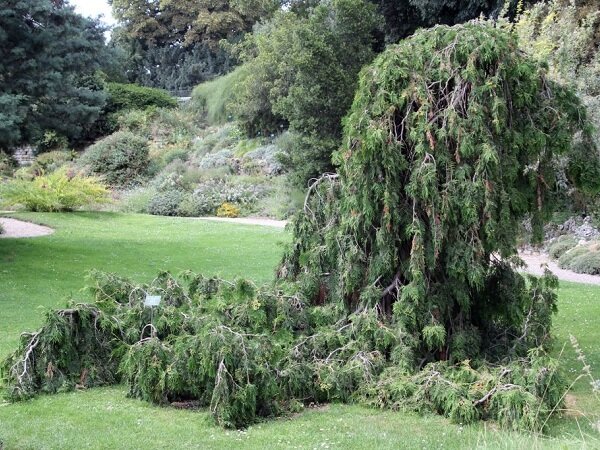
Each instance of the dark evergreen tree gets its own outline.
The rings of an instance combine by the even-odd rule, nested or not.
[[[270,17],[278,6],[278,2],[271,0],[254,0],[232,1],[228,0],[206,1],[187,0],[183,1],[155,0],[111,0],[115,16],[120,20],[121,25],[113,34],[116,44],[127,53],[131,62],[128,68],[128,73],[130,81],[164,89],[183,95],[188,95],[197,84],[229,71],[232,64],[232,58],[220,45],[221,40],[233,42],[238,40],[247,32],[251,30],[253,24],[262,18]]]
[[[53,131],[68,138],[73,142],[85,138],[87,132],[97,118],[104,103],[105,97],[101,81],[95,75],[104,50],[103,28],[97,22],[75,14],[73,8],[61,2],[53,2],[49,0],[7,0],[0,8],[0,107],[0,147],[8,147],[24,142],[32,142],[39,138],[47,131]]]

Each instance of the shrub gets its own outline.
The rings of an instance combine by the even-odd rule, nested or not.
[[[282,220],[288,219],[298,212],[302,207],[305,197],[305,192],[289,182],[287,176],[280,176],[270,180],[268,192],[259,200],[254,208],[257,214]]]
[[[570,270],[571,264],[574,259],[580,256],[587,254],[589,252],[585,246],[577,246],[567,251],[559,258],[558,263],[559,267]]]
[[[595,275],[600,274],[600,246],[598,242],[594,242],[589,244],[577,246],[566,252],[559,258],[559,267],[579,273]]]
[[[250,184],[231,184],[224,180],[212,180],[199,184],[195,190],[193,196],[202,214],[214,214],[218,207],[225,202],[232,203],[242,206],[248,206],[253,204],[265,194],[265,189],[261,186]]]
[[[232,203],[224,202],[217,210],[216,214],[218,217],[222,217],[233,218],[239,217],[240,213],[240,208],[233,204]]]
[[[218,128],[209,128],[207,133],[202,137],[198,137],[193,140],[193,150],[196,160],[201,160],[206,154],[218,151],[224,149],[230,149],[236,145],[241,139],[241,131],[236,127],[231,124],[227,124]]]
[[[94,297],[95,303],[70,305],[68,309],[50,311],[38,333],[23,333],[19,348],[0,364],[7,399],[15,402],[41,394],[76,389],[76,385],[90,386],[126,382],[129,396],[164,405],[184,400],[209,408],[215,422],[222,426],[242,428],[262,419],[296,411],[304,404],[332,401],[361,402],[374,406],[443,414],[453,422],[467,424],[482,419],[494,420],[506,428],[542,431],[552,413],[562,405],[566,384],[556,362],[539,349],[532,349],[526,357],[491,365],[468,361],[454,365],[447,361],[429,362],[420,370],[412,372],[397,363],[394,356],[406,350],[410,337],[383,322],[377,308],[365,308],[345,317],[341,308],[312,306],[300,287],[284,283],[258,288],[247,280],[239,279],[233,282],[187,273],[179,279],[163,271],[149,284],[138,284],[114,274],[91,272],[87,291]],[[145,292],[161,292],[162,304],[151,311],[142,306]],[[439,330],[433,332],[436,345],[442,338]]]
[[[144,135],[149,134],[152,122],[156,115],[156,109],[150,109],[142,110],[138,109],[134,109],[130,110],[127,110],[117,115],[116,120],[120,129],[129,131]]]
[[[189,157],[189,148],[181,147],[177,145],[172,145],[165,149],[161,154],[161,161],[165,166],[177,160],[182,161],[186,161]]]
[[[36,171],[46,173],[54,171],[60,168],[74,159],[74,152],[68,151],[51,151],[37,155],[34,162],[32,166]]]
[[[193,137],[199,132],[197,123],[197,119],[193,113],[186,109],[180,108],[173,109],[161,108],[156,111],[156,115],[151,128],[151,133],[154,139],[165,143],[182,145],[185,141],[187,145]]]
[[[241,166],[242,172],[251,174],[260,173],[267,175],[277,175],[282,172],[283,168],[279,158],[281,151],[275,144],[269,144],[271,145],[262,146],[248,152],[243,156]]]
[[[198,165],[200,168],[205,169],[222,168],[220,167],[228,168],[232,172],[234,172],[235,165],[234,160],[234,156],[232,151],[228,149],[224,149],[214,153],[210,153],[204,156],[200,161]]]
[[[135,84],[107,83],[106,88],[109,96],[105,110],[111,112],[136,109],[145,110],[153,108],[172,108],[177,106],[177,100],[165,91],[160,89],[141,86]]]
[[[213,125],[225,123],[231,119],[231,115],[228,110],[228,104],[233,98],[234,87],[240,83],[246,76],[246,71],[245,66],[240,66],[230,73],[210,81],[201,84],[195,87],[192,93],[192,108],[203,114],[209,124]]]
[[[193,194],[185,195],[178,206],[177,215],[184,217],[197,217],[203,215],[203,212],[200,207]]]
[[[549,248],[548,252],[551,258],[556,259],[560,258],[563,254],[577,245],[577,241],[574,237],[567,235],[562,235],[553,241]]]
[[[55,131],[46,131],[41,139],[39,139],[36,143],[37,150],[41,152],[54,151],[62,151],[67,150],[69,146],[69,142],[67,138],[60,134]]]
[[[569,266],[570,269],[577,273],[596,275],[600,275],[600,251],[596,250],[592,250],[588,248],[587,252],[573,258]]]
[[[149,161],[148,155],[149,149],[147,140],[128,131],[118,131],[89,147],[79,160],[80,165],[85,167],[92,173],[103,176],[107,183],[114,186],[125,186],[137,183],[148,171]]]
[[[119,201],[118,209],[123,212],[136,213],[148,213],[148,205],[156,193],[155,189],[147,187],[137,187],[130,190],[123,192]]]
[[[9,180],[0,189],[0,196],[6,205],[22,205],[30,211],[41,211],[48,212],[73,210],[80,207],[96,203],[107,202],[108,190],[97,177],[90,177],[62,169],[48,175],[43,175],[36,177],[32,180],[18,179]]]
[[[183,192],[176,190],[168,190],[170,191],[159,192],[155,193],[148,203],[148,213],[153,215],[170,216],[175,216],[179,215],[178,210],[179,206],[185,195]]]
[[[11,156],[0,150],[0,178],[7,177],[12,175],[15,169],[16,165],[14,161]]]

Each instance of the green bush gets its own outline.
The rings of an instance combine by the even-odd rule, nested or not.
[[[572,259],[571,263],[569,268],[575,272],[578,273],[594,275],[600,275],[600,251],[594,250],[588,248],[587,252],[576,257]]]
[[[282,220],[290,218],[302,208],[306,193],[301,189],[289,182],[288,176],[281,176],[270,179],[269,190],[263,198],[259,199],[255,207],[255,212],[260,216],[270,217]]]
[[[247,75],[246,67],[242,66],[228,74],[207,82],[201,84],[194,88],[192,95],[192,108],[203,115],[210,125],[222,124],[230,120],[231,116],[228,110],[228,104],[233,98],[234,87],[240,83]]]
[[[153,215],[170,216],[179,216],[179,206],[185,196],[183,192],[176,190],[168,190],[170,191],[157,192],[150,200],[148,204],[148,213]]]
[[[200,132],[196,115],[185,108],[176,108],[174,109],[160,108],[156,112],[152,125],[151,133],[154,139],[164,143],[181,145],[184,143],[188,144]]]
[[[203,215],[200,206],[192,194],[189,194],[184,196],[178,207],[177,211],[177,215],[184,217],[197,217]]]
[[[137,183],[147,173],[149,165],[149,149],[147,140],[128,131],[118,131],[89,147],[79,160],[80,166],[85,167],[92,173],[103,176],[107,183],[113,186],[125,186]]]
[[[231,124],[227,124],[218,128],[209,128],[205,134],[201,137],[194,139],[193,144],[193,149],[194,159],[200,160],[209,153],[215,152],[224,149],[231,149],[239,143],[241,139],[241,132],[238,127]]]
[[[14,177],[18,178],[31,180],[37,176],[53,172],[67,165],[74,159],[75,153],[71,151],[64,151],[54,150],[37,155],[31,165],[21,167],[14,172]]]
[[[56,151],[63,151],[67,150],[69,146],[69,142],[67,138],[60,134],[55,131],[46,131],[41,139],[39,139],[36,143],[37,150],[41,152]]]
[[[136,109],[145,110],[153,108],[172,108],[177,106],[177,100],[164,90],[141,86],[135,84],[107,83],[106,89],[109,94],[109,98],[105,110],[111,112]]]
[[[559,258],[558,263],[559,267],[570,270],[571,264],[574,259],[580,256],[584,255],[589,252],[586,247],[582,246],[577,246],[567,251]]]
[[[152,109],[141,110],[139,109],[129,109],[117,115],[116,119],[119,129],[134,132],[134,133],[144,135],[149,134],[150,128],[156,115],[156,110]]]
[[[600,274],[600,247],[599,243],[596,242],[585,245],[577,246],[565,252],[559,259],[559,265],[561,268],[571,270],[577,273],[596,275]]]
[[[45,153],[39,154],[35,159],[33,166],[36,170],[46,173],[54,171],[60,168],[74,159],[74,153],[70,151],[51,151]]]
[[[123,192],[119,200],[118,209],[119,211],[131,213],[148,213],[148,206],[152,197],[156,194],[156,190],[150,187],[137,187],[130,190]]]
[[[64,168],[53,173],[36,177],[32,180],[20,179],[12,179],[6,182],[0,189],[0,197],[4,204],[12,206],[17,205],[23,205],[27,210],[48,212],[61,211],[68,211],[92,204],[106,202],[108,197],[108,190],[97,177],[91,177],[69,171]]]
[[[329,401],[365,403],[377,407],[439,413],[458,423],[467,424],[482,419],[495,420],[501,427],[542,432],[549,418],[561,405],[567,384],[556,362],[538,348],[530,350],[526,357],[494,364],[467,361],[454,365],[447,361],[429,362],[421,370],[410,371],[394,357],[406,351],[410,341],[409,336],[383,323],[377,308],[364,308],[345,317],[342,307],[312,305],[301,286],[282,283],[261,288],[242,278],[231,282],[187,272],[178,279],[163,271],[149,284],[138,284],[114,274],[93,271],[88,276],[88,289],[95,303],[70,305],[68,309],[49,311],[42,327],[37,333],[23,333],[19,348],[0,364],[7,398],[12,401],[24,400],[39,394],[73,390],[79,385],[90,386],[126,382],[129,396],[164,405],[185,400],[209,409],[215,422],[221,426],[242,428],[263,419],[296,411],[304,405]],[[142,307],[146,292],[161,293],[161,305],[153,309]],[[81,374],[84,367],[90,372],[83,383]],[[433,344],[441,342],[438,329]],[[534,289],[544,288],[533,279]]]
[[[551,258],[556,259],[560,258],[564,253],[570,250],[576,246],[578,241],[574,237],[567,235],[562,235],[557,238],[550,246],[548,252]]]
[[[0,178],[12,176],[16,166],[15,162],[11,156],[0,150]]]

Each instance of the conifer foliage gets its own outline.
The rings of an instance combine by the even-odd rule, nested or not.
[[[481,22],[451,27],[441,26],[421,32],[384,52],[362,73],[359,88],[346,124],[344,147],[334,156],[339,166],[337,175],[327,175],[313,183],[302,215],[295,222],[295,239],[279,272],[313,288],[315,301],[343,301],[348,311],[376,307],[406,336],[410,355],[406,363],[417,368],[426,361],[471,359],[492,351],[502,357],[521,353],[546,341],[556,300],[552,281],[541,279],[528,286],[509,262],[516,252],[519,223],[529,217],[539,237],[544,219],[552,209],[558,155],[570,157],[576,133],[594,156],[583,108],[574,93],[546,80],[544,69],[520,53],[515,36]]]

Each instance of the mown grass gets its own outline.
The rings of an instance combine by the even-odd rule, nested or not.
[[[150,281],[162,269],[176,273],[187,270],[230,278],[241,276],[263,283],[271,279],[280,254],[279,245],[286,237],[281,231],[267,227],[238,226],[192,219],[106,213],[43,214],[21,213],[12,217],[33,221],[55,228],[56,232],[52,235],[30,239],[0,239],[0,357],[15,347],[19,332],[36,328],[41,321],[43,307],[63,307],[68,297],[81,298],[85,275],[92,268],[116,273],[142,281]]]
[[[548,437],[505,432],[488,423],[462,427],[437,416],[420,417],[412,414],[374,410],[358,406],[332,405],[311,409],[298,415],[257,424],[242,432],[226,431],[214,426],[206,410],[188,411],[156,407],[143,402],[126,398],[126,388],[121,386],[48,396],[17,404],[0,403],[0,438],[6,449],[79,448],[426,448],[600,448],[600,440],[594,426],[600,419],[600,405],[591,393],[589,379],[580,379],[568,399],[572,410],[566,418],[552,421]],[[0,357],[15,348],[19,332],[36,328],[41,322],[43,308],[64,306],[66,297],[85,298],[80,291],[86,271],[93,268],[120,273],[142,281],[149,280],[162,268],[177,272],[186,269],[227,277],[244,276],[260,283],[270,280],[281,251],[279,243],[288,239],[288,235],[277,229],[207,222],[201,220],[106,213],[40,214],[22,213],[17,217],[53,226],[57,231],[52,236],[30,239],[0,239]],[[600,287],[563,283],[560,290],[559,314],[556,318],[556,353],[560,353],[570,334],[576,335],[596,378],[600,378],[600,326]],[[570,343],[565,345],[561,357],[572,379],[582,370]]]

